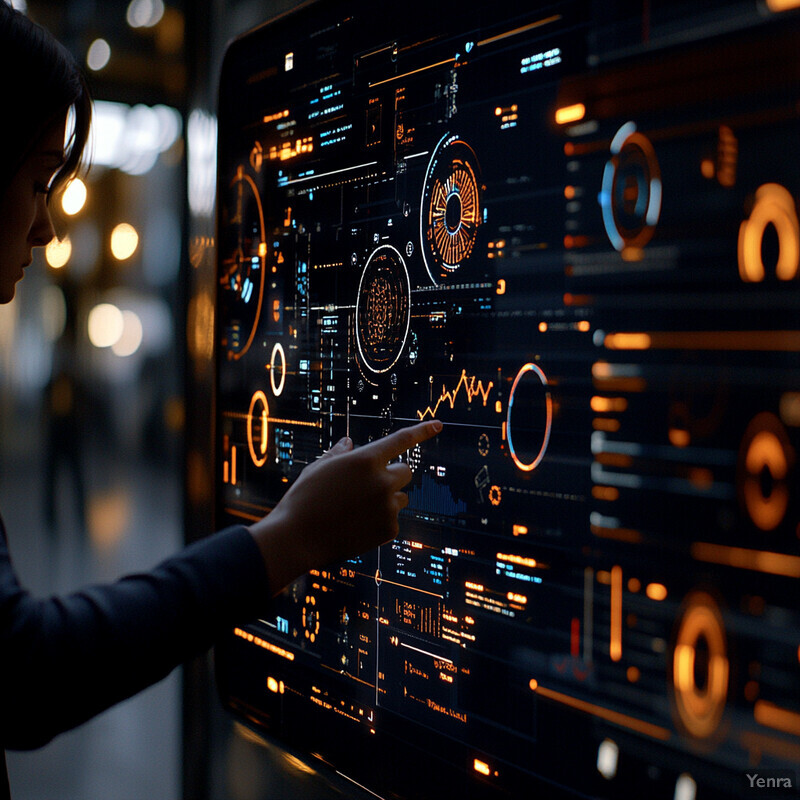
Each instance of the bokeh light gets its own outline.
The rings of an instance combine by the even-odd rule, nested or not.
[[[123,333],[124,325],[123,315],[118,307],[110,303],[100,303],[92,308],[88,317],[88,334],[90,341],[95,347],[102,348],[111,347],[119,341]]]
[[[131,106],[124,103],[97,100],[93,104],[93,114],[88,151],[93,165],[117,168],[127,173],[139,175],[147,173],[156,163],[160,154],[168,150],[179,138],[182,132],[182,118],[177,109],[166,105],[147,106],[142,104]]]
[[[143,335],[143,328],[142,323],[139,317],[134,311],[128,310],[122,310],[122,316],[123,328],[119,339],[110,346],[115,355],[122,357],[126,357],[132,355],[138,351],[142,343]]]
[[[65,236],[62,240],[55,237],[46,245],[45,252],[45,257],[48,265],[54,269],[61,269],[68,263],[72,254],[72,245],[69,236]]]
[[[114,257],[121,261],[129,258],[136,252],[139,241],[138,231],[129,223],[119,223],[113,230],[111,236],[111,250]]]
[[[89,68],[94,71],[102,70],[109,62],[111,54],[111,47],[105,39],[99,38],[92,42],[87,52],[86,61]]]
[[[164,15],[165,9],[164,3],[160,0],[131,0],[128,6],[126,16],[126,20],[129,26],[133,28],[144,28],[153,27],[159,23]]]
[[[63,212],[69,216],[73,216],[81,211],[86,203],[87,195],[87,188],[84,182],[79,178],[73,178],[67,185],[63,192],[61,201]]]

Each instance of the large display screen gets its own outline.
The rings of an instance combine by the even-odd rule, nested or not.
[[[770,2],[353,2],[309,4],[233,42],[224,63],[219,100],[216,457],[217,523],[249,522],[269,513],[303,468],[345,434],[360,445],[409,423],[436,416],[444,432],[404,455],[414,475],[397,540],[344,564],[322,564],[264,607],[261,618],[233,630],[217,649],[218,681],[225,702],[242,720],[325,762],[381,798],[532,797],[547,789],[608,798],[750,796],[759,788],[784,789],[800,759],[800,512],[797,457],[800,446],[800,27],[797,14]]]

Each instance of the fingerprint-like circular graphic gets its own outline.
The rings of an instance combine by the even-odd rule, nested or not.
[[[745,432],[740,450],[738,483],[741,501],[748,515],[757,528],[763,531],[771,531],[778,527],[784,519],[790,502],[790,489],[794,482],[792,478],[795,455],[784,426],[776,416],[768,412],[762,412],[754,417]]]
[[[699,739],[707,738],[717,730],[726,704],[729,680],[729,665],[724,625],[721,614],[714,599],[705,592],[694,592],[687,598],[677,631],[672,658],[672,695],[678,719],[689,734]]]
[[[239,166],[235,176],[229,186],[229,195],[222,209],[220,240],[222,253],[219,280],[223,292],[230,293],[226,301],[227,317],[223,322],[223,345],[227,351],[228,357],[235,360],[241,358],[248,350],[252,344],[261,314],[264,292],[266,247],[264,215],[260,194],[252,177],[246,173],[243,166]]]
[[[652,237],[660,215],[662,190],[660,167],[653,147],[648,138],[639,132],[633,122],[628,122],[619,129],[611,143],[611,157],[605,166],[599,198],[606,232],[613,246],[619,251],[642,248]]]
[[[410,324],[410,283],[406,263],[398,250],[390,245],[382,245],[372,252],[368,259],[361,278],[356,305],[356,341],[361,362],[372,372],[378,374],[386,372],[392,368],[399,358],[405,346]]]
[[[473,149],[455,134],[446,134],[438,143],[429,162],[424,182],[421,203],[420,227],[422,252],[427,271],[434,284],[445,282],[468,260],[474,248],[479,227],[482,221],[482,208],[479,164]]]

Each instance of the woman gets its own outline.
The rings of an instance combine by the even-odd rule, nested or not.
[[[235,526],[191,546],[148,573],[129,576],[111,585],[92,587],[64,598],[36,599],[20,587],[9,558],[5,532],[0,522],[0,734],[4,748],[34,748],[161,678],[186,659],[207,649],[221,632],[256,615],[268,597],[311,568],[358,554],[393,538],[398,531],[398,512],[409,501],[401,489],[412,476],[406,464],[388,462],[441,430],[441,423],[432,421],[408,428],[356,450],[347,437],[305,470],[270,515],[249,527]],[[46,202],[54,188],[75,173],[89,130],[90,108],[87,88],[71,56],[49,34],[0,0],[0,71],[9,85],[3,101],[15,122],[5,126],[11,141],[0,162],[0,302],[10,302],[36,247],[44,246],[55,235]],[[0,798],[8,797],[7,780],[0,771]],[[65,129],[72,110],[71,134],[65,149]]]

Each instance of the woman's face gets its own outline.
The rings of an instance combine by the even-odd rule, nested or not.
[[[55,235],[47,204],[49,186],[53,176],[64,159],[64,145],[65,119],[50,127],[14,176],[6,192],[0,199],[0,303],[8,303],[14,298],[16,284],[23,276],[23,269],[32,262],[32,248],[46,245]]]

